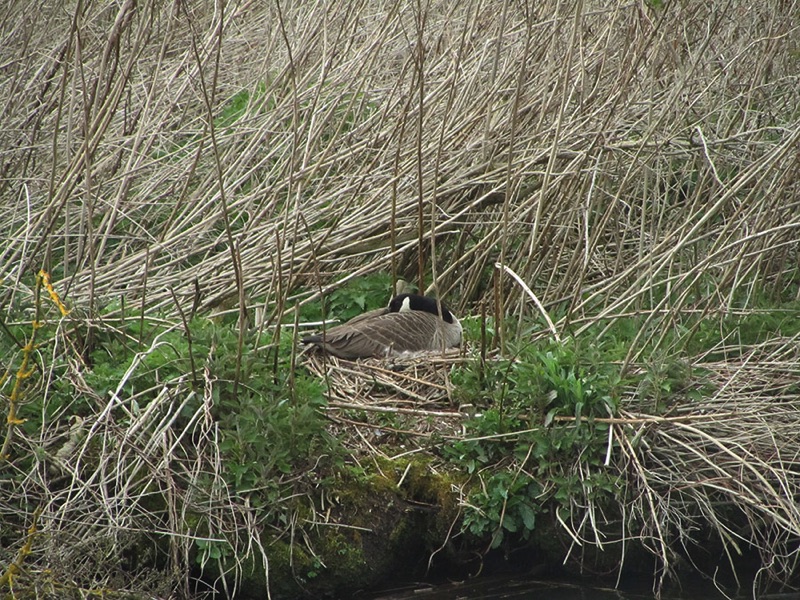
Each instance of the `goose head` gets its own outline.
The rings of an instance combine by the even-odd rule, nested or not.
[[[399,312],[422,311],[439,317],[445,322],[452,325],[459,323],[448,307],[443,303],[434,298],[410,293],[405,293],[394,296],[388,306],[388,312]]]

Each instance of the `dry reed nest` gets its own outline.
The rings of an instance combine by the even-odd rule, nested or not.
[[[326,382],[328,399],[327,414],[333,423],[333,430],[345,434],[350,446],[356,450],[359,446],[368,453],[374,451],[380,437],[386,442],[400,436],[411,445],[416,437],[424,441],[434,435],[454,436],[461,433],[463,419],[468,416],[463,407],[453,400],[449,375],[453,367],[472,360],[457,350],[445,352],[427,352],[391,360],[373,359],[349,361],[314,351],[307,353],[305,365],[315,375]],[[392,425],[388,425],[386,417],[391,417]]]

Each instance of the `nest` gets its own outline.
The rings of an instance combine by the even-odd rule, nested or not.
[[[334,424],[333,431],[343,439],[351,439],[354,446],[367,450],[376,451],[376,445],[391,443],[402,436],[401,446],[405,447],[410,440],[418,439],[422,447],[428,439],[453,437],[463,434],[462,423],[468,416],[469,405],[461,405],[455,395],[450,379],[452,369],[473,360],[457,350],[416,353],[412,355],[387,360],[374,358],[354,361],[342,359],[315,350],[305,354],[305,365],[312,374],[326,381],[328,390],[327,414]]]

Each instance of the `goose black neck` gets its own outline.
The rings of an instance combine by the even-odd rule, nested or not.
[[[389,304],[389,312],[400,312],[410,310],[423,311],[439,316],[439,305],[435,298],[413,294],[401,294],[394,297]],[[453,315],[447,306],[441,302],[441,315],[443,320],[448,323],[453,323]]]

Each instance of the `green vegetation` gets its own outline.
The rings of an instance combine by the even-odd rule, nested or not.
[[[289,335],[282,338],[275,369],[264,369],[265,353],[254,348],[255,334],[245,338],[237,383],[235,371],[238,337],[232,325],[196,317],[185,329],[133,314],[113,326],[109,321],[97,330],[83,356],[73,353],[87,333],[80,322],[60,319],[63,306],[51,286],[52,302],[46,298],[47,277],[39,277],[34,309],[38,316],[33,325],[28,324],[29,342],[24,343],[24,323],[5,326],[3,359],[17,374],[10,401],[4,450],[5,464],[14,464],[14,471],[5,471],[3,481],[9,491],[25,485],[27,474],[42,464],[52,475],[69,473],[64,461],[78,460],[87,471],[108,472],[101,484],[128,487],[128,510],[148,510],[156,521],[166,518],[179,494],[189,511],[180,529],[186,535],[196,535],[194,553],[197,564],[232,560],[236,549],[231,540],[205,538],[213,532],[207,505],[220,501],[220,493],[247,501],[257,519],[284,529],[302,507],[296,496],[299,491],[317,486],[345,456],[341,447],[326,429],[327,422],[320,410],[324,403],[322,382],[289,365],[293,341]],[[39,432],[61,427],[61,422],[82,422],[101,412],[95,431],[72,427],[69,440],[54,448],[40,445]],[[142,443],[152,459],[168,461],[177,469],[155,484],[144,477],[144,466],[134,450]],[[209,443],[218,463],[191,473],[191,465],[200,466]],[[64,487],[64,477],[56,477],[48,486],[53,493]],[[2,535],[11,535],[11,526],[25,526],[9,518]],[[54,378],[47,388],[42,385],[46,376]],[[171,491],[159,483],[176,487]],[[21,317],[30,310],[23,306]]]
[[[533,531],[538,516],[548,511],[553,501],[564,507],[582,490],[581,485],[590,485],[594,494],[608,493],[613,500],[615,475],[594,471],[592,482],[587,484],[573,469],[578,462],[591,471],[601,468],[606,450],[608,423],[595,422],[595,417],[615,416],[618,403],[615,374],[601,374],[600,365],[582,367],[578,357],[564,346],[553,345],[548,351],[531,350],[513,360],[498,361],[479,377],[484,383],[483,389],[475,385],[475,365],[453,375],[453,382],[459,390],[478,393],[473,397],[464,399],[482,407],[480,414],[467,422],[465,438],[445,447],[445,455],[451,463],[479,476],[482,484],[475,487],[466,502],[465,528],[477,537],[491,537],[491,547],[500,546],[506,532],[528,538]],[[556,417],[566,417],[554,424]]]
[[[325,317],[329,319],[337,319],[342,322],[346,321],[361,313],[386,306],[392,287],[391,277],[386,274],[381,273],[353,280],[340,288],[335,290],[321,300],[307,305],[301,310],[301,317],[307,321],[315,321]]]

